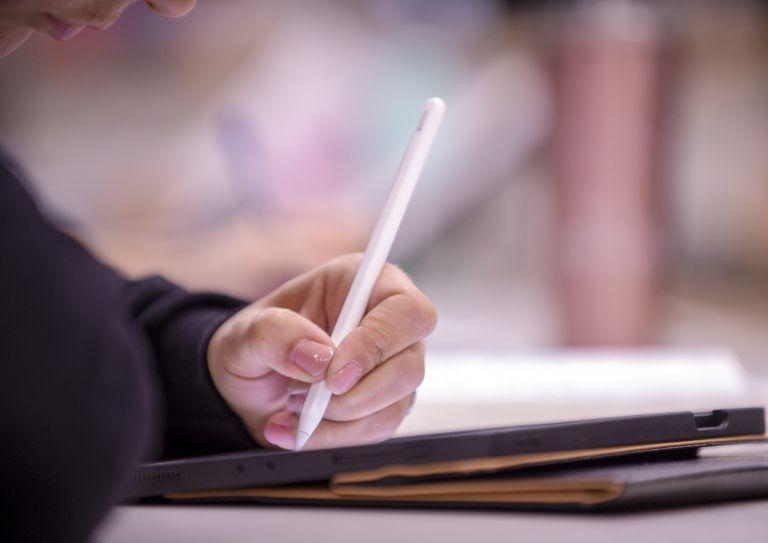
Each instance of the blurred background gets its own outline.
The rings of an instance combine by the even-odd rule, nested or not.
[[[768,373],[768,12],[758,1],[632,1],[536,2],[448,0],[281,1],[205,0],[184,20],[164,20],[135,4],[108,33],[85,32],[63,45],[40,35],[0,63],[0,138],[26,169],[48,214],[107,261],[132,276],[159,272],[190,288],[223,290],[250,299],[335,255],[363,249],[425,98],[438,94],[449,104],[446,119],[391,258],[405,268],[437,305],[441,321],[430,343],[436,349],[534,349],[567,346],[642,346],[729,347],[753,373]]]

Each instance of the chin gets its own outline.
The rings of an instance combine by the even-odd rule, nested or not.
[[[11,30],[0,30],[0,57],[6,56],[16,49],[31,35],[32,31],[31,29],[15,29]]]

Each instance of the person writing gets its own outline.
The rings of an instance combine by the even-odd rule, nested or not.
[[[329,337],[361,258],[347,254],[289,281],[253,304],[219,294],[191,293],[159,277],[130,281],[99,261],[74,240],[47,221],[26,189],[18,166],[0,154],[0,353],[4,371],[0,383],[1,449],[4,518],[0,540],[76,541],[86,539],[116,500],[132,466],[143,457],[168,458],[264,447],[294,448],[298,416],[310,384],[323,379],[334,394],[324,417],[305,448],[329,447],[372,442],[390,437],[408,412],[424,374],[424,338],[435,328],[437,312],[402,270],[387,264],[378,280],[362,322],[337,346]],[[63,40],[86,27],[104,29],[114,22],[131,0],[0,0],[0,55],[9,54],[35,30]],[[194,7],[194,0],[155,0],[143,2],[160,15],[181,16]]]

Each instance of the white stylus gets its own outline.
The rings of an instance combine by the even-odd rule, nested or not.
[[[331,336],[333,343],[338,346],[351,331],[358,326],[363,316],[374,286],[380,274],[396,235],[416,184],[444,115],[445,104],[442,99],[434,97],[427,100],[415,131],[405,152],[387,201],[372,234]],[[301,450],[322,420],[332,394],[323,380],[312,385],[302,409],[297,430],[295,450]]]

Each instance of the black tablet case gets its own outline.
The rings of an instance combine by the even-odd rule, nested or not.
[[[395,492],[388,496],[372,496],[359,492],[359,487],[334,495],[327,484],[295,485],[170,494],[163,499],[176,503],[241,503],[353,506],[483,509],[614,510],[653,508],[768,496],[768,443],[751,444],[748,451],[743,450],[746,445],[732,444],[713,447],[702,455],[699,448],[687,448],[573,462],[498,472],[488,475],[470,475],[435,477],[427,483],[432,486],[447,485],[454,487],[453,491],[440,494],[419,493],[405,496],[398,494],[405,487],[411,492],[417,483],[401,481],[401,485],[384,484],[384,488]],[[485,492],[481,500],[476,499],[479,493],[469,491],[465,485],[481,485],[487,481],[495,485],[508,483],[517,489],[513,492]],[[368,488],[382,490],[381,482],[377,480]]]
[[[594,509],[655,506],[768,495],[768,446],[754,446],[745,454],[743,442],[759,440],[765,432],[764,413],[761,408],[721,410],[706,414],[678,413],[489,430],[482,437],[471,432],[403,439],[394,447],[374,446],[312,452],[319,458],[336,461],[331,474],[315,478],[310,474],[323,472],[322,465],[315,465],[298,476],[295,472],[276,474],[287,460],[294,462],[311,453],[287,453],[238,455],[180,463],[176,467],[191,466],[204,473],[210,467],[252,467],[256,463],[244,464],[246,457],[258,462],[271,462],[272,477],[251,476],[248,484],[228,489],[214,483],[207,486],[198,482],[161,482],[160,487],[183,490],[165,494],[165,499],[183,503],[238,502],[418,507]],[[407,456],[415,450],[402,445],[425,445],[432,437],[439,444],[469,442],[497,445],[476,455],[442,451],[438,454]],[[160,474],[169,473],[167,463],[147,467]],[[691,424],[695,421],[694,433],[688,428],[673,429],[668,423]],[[555,437],[566,434],[558,447],[544,436]],[[148,481],[143,481],[144,488],[134,489],[146,494]],[[153,476],[145,470],[136,476]],[[655,426],[648,421],[666,423]],[[539,436],[541,440],[524,439]]]

